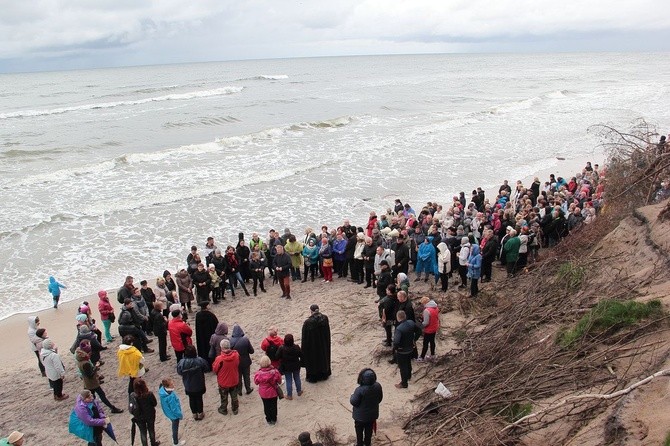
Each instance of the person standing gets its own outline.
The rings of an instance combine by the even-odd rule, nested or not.
[[[181,419],[183,419],[183,415],[179,398],[175,392],[173,379],[166,378],[168,379],[163,379],[159,388],[159,396],[162,410],[166,417],[171,421],[173,446],[182,446],[187,442],[184,440],[179,441],[179,424]]]
[[[195,326],[196,340],[198,355],[206,361],[207,361],[210,366],[213,359],[209,357],[210,347],[210,337],[214,334],[219,322],[215,314],[209,310],[209,301],[201,301],[200,304],[201,310],[195,315]]]
[[[47,338],[42,341],[42,348],[40,353],[40,357],[45,368],[46,375],[49,380],[50,386],[53,390],[54,398],[57,401],[61,401],[70,397],[62,392],[65,374],[65,370],[61,359],[57,351],[57,348],[52,340]]]
[[[383,398],[383,390],[381,384],[377,382],[377,376],[373,369],[369,368],[365,368],[359,373],[357,381],[358,386],[350,398],[350,403],[353,407],[352,413],[357,439],[356,446],[370,446],[371,442],[372,432],[379,417],[379,406]]]
[[[153,303],[153,308],[150,314],[150,323],[154,334],[158,341],[159,357],[161,362],[167,361],[170,357],[167,353],[167,318],[164,316],[162,303],[158,301]]]
[[[181,311],[175,310],[171,312],[172,318],[168,323],[168,329],[171,343],[176,355],[177,363],[182,359],[186,345],[192,345],[192,341],[191,337],[193,332],[190,326],[183,320]]]
[[[129,379],[128,390],[128,394],[132,393],[134,389],[134,380],[144,375],[145,371],[143,364],[144,359],[141,352],[132,344],[136,341],[132,335],[124,336],[117,352],[117,356],[119,364],[117,373],[119,377],[127,376]]]
[[[277,421],[277,405],[278,395],[277,388],[281,382],[281,373],[272,366],[270,358],[264,355],[260,361],[260,369],[254,374],[254,382],[258,387],[258,391],[263,403],[265,417],[268,425],[275,425]]]
[[[212,367],[213,372],[217,374],[217,380],[221,403],[218,412],[223,415],[227,415],[228,398],[230,395],[231,401],[231,406],[233,415],[237,415],[239,406],[237,387],[239,380],[239,366],[240,358],[238,352],[231,349],[229,340],[223,339],[220,343],[221,352],[216,358]]]
[[[88,442],[88,446],[102,446],[102,433],[109,423],[109,421],[102,407],[89,390],[82,390],[78,396],[69,421],[69,432],[82,439]]]
[[[230,346],[239,353],[240,358],[239,367],[238,367],[240,376],[237,388],[238,397],[242,395],[242,391],[243,381],[246,391],[247,396],[254,390],[251,386],[250,373],[250,367],[252,363],[250,355],[254,353],[254,349],[250,341],[242,329],[238,324],[234,324],[230,341]]]
[[[51,293],[53,302],[53,309],[57,309],[61,294],[61,289],[65,289],[67,287],[60,283],[52,276],[49,277],[48,291]]]
[[[397,362],[400,372],[401,382],[395,385],[396,388],[407,388],[409,379],[411,379],[412,371],[412,366],[411,361],[415,346],[415,341],[421,333],[421,329],[412,321],[407,319],[404,311],[398,311],[396,317],[398,324],[394,334],[393,345]]]
[[[328,317],[320,312],[318,304],[311,304],[310,309],[311,315],[304,321],[302,329],[302,343],[303,361],[306,371],[306,382],[315,383],[319,381],[328,379],[331,374],[331,332]]]
[[[175,276],[176,280],[176,284],[178,288],[179,300],[183,309],[192,312],[191,302],[193,301],[193,283],[191,277],[186,270],[182,268]],[[166,277],[166,286],[168,283]]]
[[[295,344],[293,334],[286,334],[284,338],[284,342],[277,352],[277,358],[280,362],[279,372],[284,375],[286,380],[287,400],[292,400],[293,382],[295,384],[298,397],[302,395],[302,385],[300,377],[300,364],[302,356],[302,352],[300,346]]]
[[[99,371],[99,368],[94,365],[90,358],[91,347],[89,341],[86,340],[81,342],[80,346],[75,350],[75,358],[83,383],[85,389],[90,390],[93,395],[97,395],[104,404],[112,410],[110,411],[114,414],[122,413],[123,410],[115,406],[108,400],[104,391],[101,387]]]
[[[260,347],[263,352],[271,359],[273,367],[279,369],[280,362],[277,356],[278,349],[283,345],[283,339],[278,336],[278,331],[276,327],[273,326],[268,329],[268,336],[262,340]]]
[[[209,272],[205,267],[205,266],[202,262],[197,265],[197,269],[192,275],[194,286],[195,284],[197,298],[196,301],[199,306],[204,302],[209,300],[210,289],[211,279]]]
[[[36,332],[39,328],[40,320],[38,316],[29,316],[28,319],[28,338],[31,343],[31,347],[38,361],[38,367],[42,376],[46,377],[45,369],[40,357],[41,348],[38,348],[38,343],[42,343],[43,339],[37,336]]]
[[[301,280],[300,267],[302,266],[303,260],[302,252],[304,247],[302,243],[297,241],[295,235],[289,234],[286,242],[284,246],[285,252],[290,256],[291,262],[291,270],[292,280]]]
[[[519,257],[519,252],[521,244],[521,240],[517,236],[516,230],[512,229],[509,234],[509,239],[504,243],[504,248],[506,255],[506,267],[508,279],[514,277],[516,270],[517,264]]]
[[[327,283],[332,282],[333,268],[333,252],[329,242],[328,238],[325,237],[321,239],[321,244],[319,248],[319,259],[321,263],[321,271],[324,279],[323,281]]]
[[[185,392],[189,398],[189,405],[192,413],[195,420],[202,420],[204,417],[204,409],[203,396],[206,391],[205,372],[210,371],[210,366],[207,360],[197,356],[195,347],[190,345],[185,348],[184,356],[177,366],[177,372],[182,378]]]
[[[424,308],[422,312],[423,344],[421,354],[417,359],[418,362],[434,357],[435,353],[435,338],[440,326],[439,315],[439,309],[435,301],[430,299],[427,297],[423,297],[420,301]],[[430,346],[430,357],[425,356]]]
[[[292,265],[291,260],[291,256],[284,252],[284,248],[280,243],[275,244],[276,254],[273,260],[273,268],[277,281],[278,281],[282,291],[282,298],[291,299],[290,292],[291,271]]]
[[[153,392],[150,391],[146,383],[142,378],[137,378],[133,384],[133,392],[130,397],[132,402],[133,398],[137,404],[137,409],[134,411],[132,420],[139,430],[142,446],[148,446],[147,437],[148,436],[151,446],[157,446],[161,443],[155,440],[155,424],[157,400]]]
[[[497,251],[497,245],[493,230],[489,229],[484,231],[484,236],[480,243],[480,251],[482,258],[482,264],[481,279],[482,283],[490,281],[492,276],[492,267]]]
[[[470,292],[472,297],[476,297],[478,293],[478,284],[481,273],[482,257],[479,250],[479,245],[473,244],[471,248],[471,252],[466,265],[468,269],[467,277],[470,278],[471,284]]]
[[[106,342],[109,343],[113,341],[114,337],[112,336],[110,331],[111,325],[115,320],[114,309],[110,302],[106,291],[101,289],[98,293],[99,300],[98,309],[100,314],[104,329],[104,333]]]
[[[250,272],[253,284],[253,292],[254,296],[257,296],[258,285],[260,284],[260,290],[265,293],[266,291],[264,284],[265,275],[264,271],[266,266],[265,259],[261,257],[261,252],[255,248],[251,255],[251,259],[249,265]]]

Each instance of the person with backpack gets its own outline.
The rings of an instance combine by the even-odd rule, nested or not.
[[[155,424],[157,400],[153,392],[148,389],[146,382],[142,379],[138,377],[133,384],[134,391],[129,395],[129,411],[132,416],[132,423],[139,429],[142,446],[148,446],[147,435],[152,446],[157,446],[161,443],[155,439]]]
[[[278,333],[277,328],[273,326],[269,328],[267,337],[262,340],[261,344],[261,348],[270,359],[274,368],[279,369],[280,361],[277,357],[278,348],[282,346],[284,342],[282,338],[277,335]]]
[[[172,379],[166,378],[168,379],[163,379],[159,388],[159,396],[162,410],[166,417],[171,421],[172,431],[173,446],[180,446],[185,445],[186,441],[184,440],[179,441],[179,423],[183,416],[180,401],[174,389],[174,383]]]

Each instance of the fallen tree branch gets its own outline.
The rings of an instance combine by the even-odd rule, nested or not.
[[[566,397],[558,403],[547,407],[539,411],[532,413],[521,418],[513,423],[507,425],[500,431],[501,433],[507,430],[517,426],[523,422],[530,419],[535,418],[546,413],[557,409],[572,402],[587,399],[596,399],[607,400],[620,397],[621,396],[629,393],[638,387],[639,387],[648,383],[657,377],[670,375],[670,369],[664,369],[653,374],[642,380],[637,382],[626,388],[609,394],[590,394],[574,395]]]

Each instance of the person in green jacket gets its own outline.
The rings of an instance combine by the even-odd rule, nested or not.
[[[521,242],[517,234],[516,230],[512,229],[509,234],[510,238],[505,242],[504,246],[504,250],[506,254],[505,261],[506,259],[506,266],[508,278],[513,277],[516,272],[516,268],[519,255],[519,251],[521,244]]]

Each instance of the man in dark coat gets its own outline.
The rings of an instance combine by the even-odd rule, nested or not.
[[[395,254],[395,260],[396,264],[392,275],[396,276],[400,272],[408,274],[409,269],[410,255],[410,250],[408,245],[405,241],[405,237],[401,234],[396,241]]]
[[[331,374],[331,335],[328,317],[320,313],[318,305],[312,304],[310,307],[311,315],[305,320],[302,330],[302,346],[304,366],[306,370],[306,382],[315,383],[319,381],[328,379]]]
[[[396,388],[408,388],[408,379],[411,379],[412,371],[412,366],[411,361],[413,354],[415,341],[421,334],[421,329],[412,321],[407,319],[404,311],[398,311],[396,317],[398,324],[395,331],[393,341],[393,345],[398,365],[400,372],[401,382],[395,385]]]
[[[209,301],[208,300],[200,302],[201,310],[195,315],[195,327],[196,341],[198,356],[207,361],[211,368],[213,358],[209,357],[210,344],[209,343],[211,337],[214,333],[219,322],[215,314],[208,310]]]

